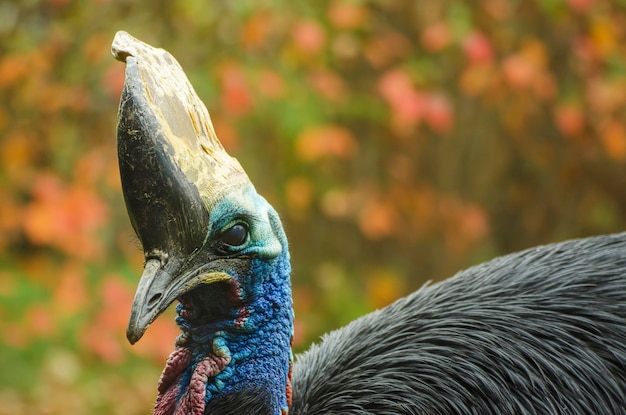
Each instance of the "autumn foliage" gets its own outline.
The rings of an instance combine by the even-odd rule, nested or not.
[[[290,240],[294,265],[294,299],[297,315],[295,346],[300,351],[322,333],[416,289],[426,281],[446,278],[461,268],[504,253],[547,242],[626,229],[626,8],[619,0],[482,1],[328,0],[301,3],[281,1],[178,0],[163,2],[36,0],[0,4],[0,340],[0,414],[145,414],[150,410],[160,369],[178,331],[169,317],[157,321],[138,345],[130,348],[124,337],[129,308],[142,265],[141,251],[134,239],[124,208],[117,168],[115,136],[116,113],[125,69],[108,52],[115,30],[122,30],[176,55],[209,109],[222,142],[240,161],[259,190],[281,212]]]

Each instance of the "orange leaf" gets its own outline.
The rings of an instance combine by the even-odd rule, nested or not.
[[[407,92],[405,91],[414,89],[411,77],[403,69],[392,69],[384,74],[378,81],[378,91],[386,101],[391,102],[398,100]]]
[[[33,188],[34,200],[26,207],[23,217],[23,227],[27,237],[35,244],[53,246],[68,254],[85,259],[97,257],[102,251],[100,246],[101,242],[95,234],[108,218],[108,210],[106,205],[92,189],[77,187],[66,188],[59,179],[51,175],[43,174],[37,179]]]
[[[474,64],[467,67],[462,73],[460,79],[460,87],[464,93],[470,96],[476,96],[486,91],[492,83],[495,78],[494,72],[495,72],[493,64]]]
[[[605,151],[609,157],[616,161],[622,161],[626,160],[626,132],[624,126],[621,122],[614,121],[610,121],[604,127],[601,135],[603,144]]]
[[[286,190],[286,199],[288,205],[292,211],[301,211],[307,209],[311,204],[313,197],[313,187],[309,179],[305,177],[296,177],[288,180],[285,188]]]
[[[352,29],[357,28],[363,25],[367,18],[367,10],[360,4],[353,2],[335,1],[330,6],[328,10],[328,20],[336,27],[342,29]]]
[[[268,69],[264,69],[259,74],[259,79],[257,85],[258,90],[262,93],[265,97],[275,99],[279,98],[284,95],[285,89],[284,81],[281,77],[276,71]]]
[[[96,32],[89,37],[83,44],[83,52],[88,62],[93,65],[93,64],[98,63],[110,58],[109,47],[108,47],[111,41],[108,32],[106,36],[102,33]]]
[[[54,291],[54,302],[56,310],[63,315],[70,315],[77,312],[86,306],[88,298],[88,292],[85,283],[85,277],[84,270],[75,264],[69,263],[61,271],[58,277]]]
[[[51,335],[55,332],[55,323],[52,318],[50,310],[46,307],[44,305],[38,304],[29,307],[26,312],[26,328],[38,337],[47,337]]]
[[[522,55],[517,54],[508,57],[503,62],[503,72],[507,81],[513,86],[521,89],[526,88],[531,85],[533,80],[536,75],[536,67]]]
[[[236,152],[239,146],[239,137],[236,129],[233,125],[233,123],[217,114],[211,116],[213,125],[217,135],[220,141],[224,147],[229,153]]]
[[[482,5],[488,14],[495,19],[500,20],[504,20],[511,16],[515,6],[508,0],[483,0]]]
[[[544,74],[544,70],[547,64],[548,59],[545,45],[541,42],[537,40],[530,40],[525,43],[520,51],[508,57],[503,61],[502,68],[505,78],[511,86],[521,89],[533,86],[541,86],[535,81],[544,82],[541,78]]]
[[[441,219],[445,225],[446,245],[447,249],[458,254],[464,252],[487,234],[489,227],[487,215],[481,207],[464,201],[455,197],[444,197],[439,200],[439,212]]]
[[[554,111],[554,121],[558,129],[563,135],[571,137],[580,133],[583,129],[585,120],[583,111],[579,106],[569,105],[559,105]]]
[[[452,31],[446,22],[437,22],[427,27],[422,33],[420,39],[424,48],[431,52],[439,52],[446,48],[452,42]]]
[[[364,54],[372,65],[377,68],[380,68],[388,64],[393,58],[402,57],[408,54],[412,51],[412,42],[407,39],[404,35],[394,31],[388,31],[376,36],[366,44]]]
[[[128,313],[134,297],[134,287],[131,286],[117,274],[107,274],[100,283],[99,296],[102,300],[101,313],[98,317],[98,324],[103,331],[119,332],[123,332],[126,327],[128,317]]]
[[[105,71],[100,81],[103,88],[108,94],[112,99],[119,99],[122,92],[124,83],[125,75],[125,70],[123,65],[112,63]]]
[[[566,0],[567,3],[572,10],[578,13],[584,13],[588,12],[591,7],[593,6],[594,0]]]
[[[388,305],[403,295],[405,288],[402,279],[395,274],[388,271],[378,270],[372,273],[367,279],[367,286],[368,298],[372,307],[375,308],[381,308]]]
[[[463,207],[460,224],[459,231],[463,237],[470,241],[476,241],[484,237],[487,233],[489,229],[488,220],[485,211],[478,206],[470,204]]]
[[[141,357],[149,356],[160,365],[167,358],[173,349],[173,343],[177,336],[181,333],[172,316],[172,313],[168,311],[154,322],[146,332],[141,341],[131,347],[125,340],[123,345],[133,353]]]
[[[325,215],[331,218],[343,218],[348,217],[352,209],[353,201],[350,193],[345,190],[336,189],[326,192],[323,196],[321,202],[321,208]]]
[[[591,79],[587,89],[587,99],[592,110],[596,113],[607,115],[624,107],[626,103],[626,94],[622,83],[607,79],[598,78],[596,79]]]
[[[314,21],[310,20],[305,20],[296,23],[293,27],[291,35],[292,37],[292,41],[297,50],[307,55],[313,55],[319,53],[325,45],[326,39],[326,35],[321,25]]]
[[[0,271],[0,296],[7,297],[13,296],[17,288],[17,276],[12,273],[8,271]]]
[[[329,156],[343,158],[350,158],[356,153],[357,143],[352,133],[348,130],[342,127],[333,125],[327,125],[325,126],[319,126],[306,129],[298,136],[296,143],[296,152],[301,159],[305,161],[314,161],[325,156]]]
[[[13,183],[14,186],[29,186],[34,172],[35,161],[38,155],[41,154],[42,142],[42,138],[25,128],[7,132],[0,140],[0,161],[3,171],[9,177],[9,183]],[[4,222],[1,218],[0,222]]]
[[[32,340],[32,334],[28,331],[24,330],[23,324],[15,323],[7,323],[2,328],[2,333],[0,337],[3,343],[12,346],[16,348],[24,348],[29,345]]]
[[[271,33],[271,29],[275,26],[271,24],[270,15],[264,12],[257,12],[250,17],[243,25],[240,36],[241,36],[241,42],[243,46],[249,49],[257,49],[262,47]]]
[[[619,38],[619,34],[614,26],[614,20],[607,17],[599,18],[594,20],[591,26],[591,38],[596,51],[602,56],[609,56],[616,50],[619,45],[620,40]]]
[[[80,331],[80,338],[81,346],[106,362],[112,364],[117,364],[122,362],[124,357],[122,345],[118,339],[109,332],[103,332],[100,327],[94,324],[88,324],[85,328]]]
[[[345,85],[343,79],[330,71],[317,71],[310,76],[310,85],[324,97],[330,100],[340,100],[345,94]]]
[[[397,213],[393,205],[390,204],[381,200],[371,200],[364,207],[359,216],[358,224],[361,231],[368,239],[377,240],[391,235],[394,231],[397,218]]]
[[[14,85],[27,76],[31,68],[30,67],[29,61],[26,57],[19,55],[6,55],[0,62],[0,88],[5,88]]]

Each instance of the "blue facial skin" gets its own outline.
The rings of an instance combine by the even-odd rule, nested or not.
[[[217,376],[207,379],[205,403],[236,393],[252,394],[264,408],[271,408],[270,413],[277,414],[288,409],[287,394],[289,372],[292,359],[291,344],[293,333],[293,313],[290,280],[290,264],[286,238],[277,214],[271,206],[250,186],[238,192],[230,193],[210,209],[210,221],[211,225],[205,246],[210,248],[222,232],[237,224],[243,224],[250,230],[246,241],[238,247],[221,246],[219,257],[235,265],[221,270],[229,274],[232,280],[219,290],[209,285],[190,293],[196,312],[205,313],[213,303],[219,310],[217,317],[188,319],[183,317],[184,304],[179,304],[177,322],[186,337],[185,345],[192,349],[192,363],[180,380],[180,397],[185,393],[195,366],[201,359],[211,355],[231,358],[228,364]],[[237,261],[241,261],[246,266],[237,266]]]

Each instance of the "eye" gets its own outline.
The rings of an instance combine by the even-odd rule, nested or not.
[[[247,239],[248,234],[248,230],[246,226],[242,224],[236,224],[223,232],[220,237],[220,241],[225,244],[231,246],[239,246],[243,244]]]

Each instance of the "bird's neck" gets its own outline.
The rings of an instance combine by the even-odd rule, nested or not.
[[[184,303],[179,304],[177,321],[183,332],[177,341],[177,346],[170,356],[159,382],[159,393],[154,411],[154,415],[222,413],[255,413],[273,415],[287,414],[291,398],[291,368],[292,364],[291,343],[293,332],[293,315],[289,275],[290,269],[288,253],[270,262],[253,259],[248,275],[238,276],[239,284],[230,288],[223,298],[207,298],[207,302],[218,301],[230,301],[230,312],[223,315],[217,320],[203,321],[196,316],[190,317]]]

